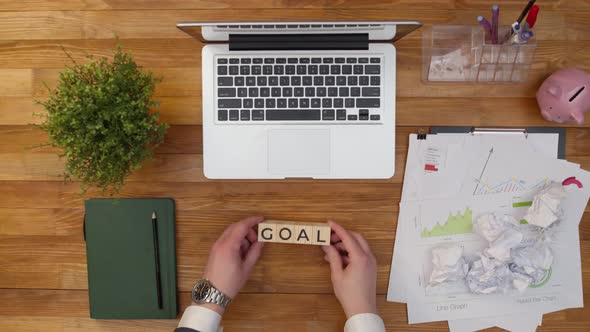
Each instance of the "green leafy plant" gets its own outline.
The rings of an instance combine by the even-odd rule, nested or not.
[[[153,76],[151,72],[144,71],[136,64],[131,54],[127,53],[118,45],[110,62],[106,57],[96,60],[89,56],[89,63],[79,64],[67,53],[74,64],[60,73],[58,85],[55,89],[49,88],[49,99],[43,102],[37,101],[45,107],[47,114],[41,115],[46,119],[39,127],[47,133],[49,138],[48,145],[60,148],[66,161],[64,176],[66,180],[80,180],[83,193],[91,186],[99,187],[103,194],[107,192],[111,194],[120,192],[128,175],[134,170],[140,168],[143,161],[153,157],[153,150],[162,143],[168,126],[159,122],[159,113],[150,110],[160,104],[151,98],[156,85],[161,79]]]

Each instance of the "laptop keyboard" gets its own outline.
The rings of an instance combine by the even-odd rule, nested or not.
[[[379,123],[382,117],[382,57],[321,56],[315,57],[306,56],[288,57],[260,57],[239,55],[239,57],[221,56],[216,57],[216,118],[218,123],[228,123],[237,122],[241,124],[265,121],[270,122]]]

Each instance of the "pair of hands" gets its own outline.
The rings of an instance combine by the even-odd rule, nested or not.
[[[331,245],[322,247],[325,254],[324,259],[329,262],[331,271],[331,278],[335,294],[342,306],[347,318],[362,313],[377,313],[376,302],[376,261],[366,240],[358,233],[349,231],[333,221],[328,221],[333,231],[331,238]],[[257,240],[256,226],[263,221],[263,217],[250,217],[229,226],[215,243],[211,250],[204,277],[209,280],[214,286],[227,295],[234,298],[247,281],[252,270],[261,255],[264,243]],[[217,305],[203,304],[205,306],[223,315],[223,309]]]

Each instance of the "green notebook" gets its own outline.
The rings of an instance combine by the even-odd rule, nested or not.
[[[84,228],[87,250],[88,282],[90,306],[90,317],[96,319],[174,319],[177,315],[175,237],[175,207],[173,199],[90,199],[85,202],[85,215]],[[161,297],[161,309],[159,303],[157,280],[155,247],[152,217],[153,211],[157,216],[157,224],[160,271]]]

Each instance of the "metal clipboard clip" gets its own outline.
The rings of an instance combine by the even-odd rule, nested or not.
[[[528,138],[528,130],[524,128],[491,128],[473,127],[470,131],[471,136],[472,135],[493,134],[500,134],[515,135],[513,134],[520,135],[524,135],[525,139]]]

